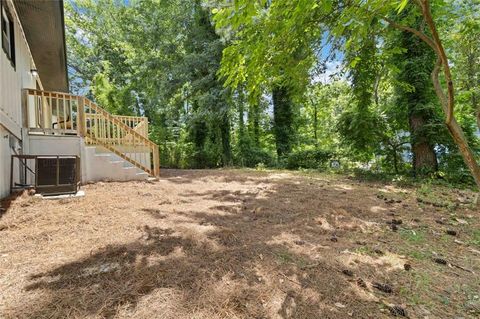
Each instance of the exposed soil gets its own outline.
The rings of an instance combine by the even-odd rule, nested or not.
[[[0,318],[349,318],[390,318],[394,317],[427,318],[478,318],[480,314],[480,213],[473,208],[473,193],[436,187],[417,189],[377,183],[368,183],[332,175],[234,170],[194,171],[164,170],[158,182],[102,183],[84,186],[86,197],[66,200],[43,200],[24,194],[13,200],[0,218]]]

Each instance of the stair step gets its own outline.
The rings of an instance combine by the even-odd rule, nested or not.
[[[94,164],[92,166],[95,171],[92,176],[92,180],[129,181],[137,181],[146,180],[151,176],[146,172],[114,153],[107,150],[101,146],[93,146],[91,147],[87,147],[87,156],[94,160]]]
[[[139,172],[141,173],[136,173],[137,177],[138,176],[142,175],[149,176],[149,174],[145,172]]]

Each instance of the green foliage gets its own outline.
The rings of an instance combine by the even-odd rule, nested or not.
[[[302,168],[307,169],[313,169],[324,170],[328,169],[330,161],[334,155],[332,152],[318,149],[312,150],[305,150],[299,151],[292,153],[287,157],[286,164],[286,169],[298,169]]]
[[[400,234],[404,239],[413,244],[415,244],[419,245],[425,243],[426,239],[425,236],[425,232],[422,230],[411,230],[401,229]]]
[[[473,246],[474,245],[478,247],[480,247],[480,230],[474,230],[472,233],[471,239],[470,242]]]
[[[282,157],[287,155],[291,152],[295,131],[293,126],[294,124],[294,107],[290,88],[281,86],[279,87],[274,87],[272,97],[273,102],[274,124],[274,133],[276,140],[276,144],[277,156]]]
[[[373,153],[372,148],[378,145],[379,137],[382,131],[382,122],[379,116],[368,109],[362,109],[358,107],[354,107],[353,109],[344,111],[337,121],[337,130],[342,137],[342,141],[346,148],[350,148],[353,152],[364,156],[360,156],[365,160],[368,160],[369,155]]]
[[[235,162],[238,166],[249,167],[256,167],[261,164],[268,167],[272,167],[275,166],[275,157],[269,152],[263,149],[258,147],[253,146],[248,149],[248,154],[246,151],[242,154],[237,154],[235,158]]]
[[[212,168],[232,165],[252,167],[276,167],[325,169],[333,155],[342,162],[342,171],[360,172],[366,176],[408,179],[414,163],[411,144],[422,140],[429,145],[438,159],[438,173],[420,178],[440,177],[447,182],[468,182],[472,180],[443,122],[444,115],[432,88],[430,76],[435,58],[432,50],[414,35],[394,29],[388,21],[406,26],[424,28],[420,11],[413,1],[399,0],[336,1],[286,0],[235,1],[165,0],[79,0],[65,2],[71,90],[89,96],[113,113],[148,116],[150,120],[150,138],[160,145],[162,166],[184,168]],[[472,0],[450,2],[431,0],[433,14],[450,58],[456,86],[456,116],[477,156],[480,150],[475,131],[480,121],[480,74],[478,1]],[[422,117],[421,129],[412,130],[411,119],[415,116]]]

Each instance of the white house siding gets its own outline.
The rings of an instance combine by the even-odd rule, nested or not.
[[[8,131],[2,126],[0,126],[0,198],[4,197],[4,196],[8,195],[9,191],[10,161],[10,152],[8,135]]]
[[[10,166],[10,157],[13,153],[11,146],[10,135],[14,136],[16,140],[16,144],[21,145],[22,134],[21,130],[22,126],[22,88],[36,88],[36,83],[35,78],[31,75],[30,70],[35,67],[29,49],[11,0],[3,1],[3,5],[7,5],[8,10],[12,16],[14,25],[15,47],[15,58],[16,62],[14,68],[11,64],[2,48],[0,46],[0,147],[0,198],[5,197],[9,192]]]

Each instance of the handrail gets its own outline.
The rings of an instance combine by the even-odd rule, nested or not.
[[[159,163],[158,146],[147,138],[130,127],[117,118],[100,107],[89,99],[83,98],[83,106],[85,122],[84,134],[93,141],[115,153],[138,167],[154,176],[159,176]],[[106,122],[101,119],[94,120],[95,124],[100,127],[93,127],[89,130],[86,126],[86,120],[93,114],[95,118],[99,113],[105,118]],[[148,147],[148,151],[149,157],[138,160],[138,157],[145,153],[143,147]],[[151,160],[153,160],[153,169],[149,169],[147,166],[151,166]],[[127,150],[121,150],[122,147],[127,147]],[[87,108],[89,112],[84,112]],[[126,138],[127,134],[130,137]],[[152,158],[149,158],[151,153]],[[90,112],[93,110],[95,113]]]
[[[144,117],[113,115],[108,112],[87,98],[67,93],[43,91],[34,89],[24,89],[25,121],[31,132],[41,132],[45,134],[74,134],[84,137],[87,144],[99,145],[116,154],[137,167],[154,176],[159,176],[159,156],[158,145],[148,139],[148,119]],[[28,119],[30,113],[34,115],[34,119]]]
[[[119,120],[113,115],[109,113],[102,108],[98,106],[98,105],[86,98],[84,98],[87,102],[88,100],[89,107],[93,107],[96,111],[100,112],[106,117],[110,119],[111,121],[129,131],[130,134],[134,135],[139,138],[142,139],[148,143],[152,145],[157,145],[151,141],[147,138],[137,132]]]

